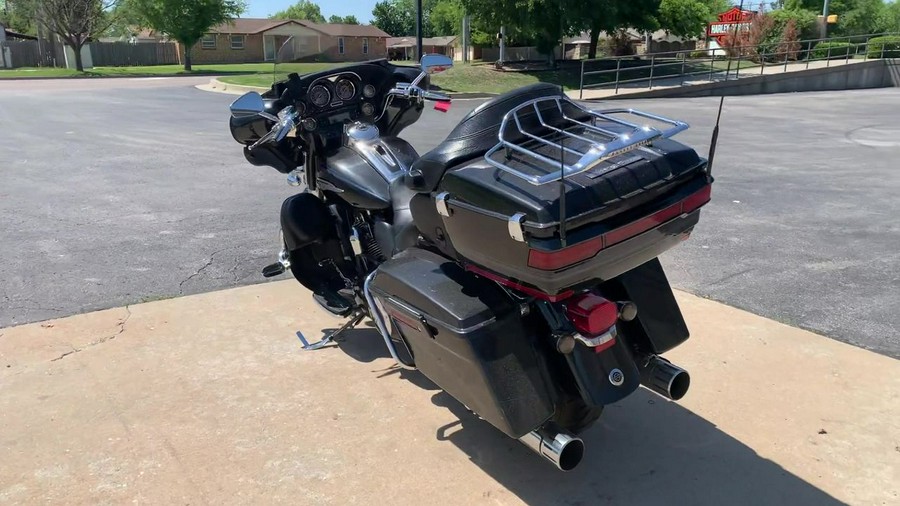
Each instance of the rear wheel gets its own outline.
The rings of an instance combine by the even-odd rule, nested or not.
[[[604,407],[591,407],[585,404],[582,399],[573,397],[561,404],[557,410],[554,420],[559,426],[577,435],[585,431],[597,421],[602,413]]]

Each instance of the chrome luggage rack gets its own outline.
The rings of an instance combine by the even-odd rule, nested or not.
[[[511,110],[503,117],[498,136],[499,142],[485,154],[484,159],[492,166],[535,185],[543,185],[585,172],[612,158],[647,145],[658,139],[671,137],[689,128],[687,123],[629,108],[602,110],[586,109],[564,96],[549,96],[528,101]],[[629,115],[672,126],[661,130],[650,126],[634,124],[616,115]],[[552,122],[545,117],[551,114],[557,116]],[[567,113],[566,108],[576,111],[574,115]],[[602,127],[597,122],[606,122]],[[523,120],[533,123],[526,125]]]

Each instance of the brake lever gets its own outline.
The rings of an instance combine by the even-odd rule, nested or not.
[[[261,145],[266,144],[274,140],[276,143],[282,141],[291,131],[295,129],[298,123],[298,114],[293,106],[288,106],[281,110],[275,118],[276,123],[271,130],[247,148],[252,150]]]

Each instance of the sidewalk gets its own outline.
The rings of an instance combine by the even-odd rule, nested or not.
[[[685,293],[677,294],[694,337],[667,357],[692,372],[692,389],[681,403],[668,402],[643,390],[607,410],[599,424],[585,435],[588,456],[574,473],[561,474],[523,447],[471,415],[418,374],[394,368],[377,333],[368,326],[352,333],[341,347],[303,353],[294,332],[302,329],[310,339],[339,322],[315,308],[306,292],[292,280],[148,303],[0,330],[0,503],[137,504],[593,504],[898,504],[900,491],[900,362]]]

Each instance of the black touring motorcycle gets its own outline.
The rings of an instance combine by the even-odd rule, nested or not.
[[[572,101],[555,86],[539,83],[490,99],[465,116],[444,141],[422,156],[398,134],[420,118],[427,100],[446,112],[451,98],[429,90],[429,75],[453,65],[446,56],[425,55],[419,69],[376,60],[306,75],[291,72],[291,63],[308,58],[309,41],[292,38],[279,50],[276,81],[265,94],[248,93],[231,104],[230,130],[251,164],[274,167],[304,191],[285,200],[281,210],[282,248],[277,262],[262,270],[266,277],[290,271],[324,309],[349,320],[342,328],[311,345],[299,334],[307,350],[320,348],[367,317],[374,321],[393,359],[403,368],[416,369],[498,430],[519,440],[562,470],[572,470],[583,457],[584,443],[576,435],[595,423],[605,406],[629,395],[640,385],[675,401],[687,393],[689,373],[659,356],[688,339],[689,333],[657,256],[688,238],[710,196],[712,180],[707,160],[670,137],[688,128],[688,124],[632,109],[592,110]]]

